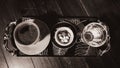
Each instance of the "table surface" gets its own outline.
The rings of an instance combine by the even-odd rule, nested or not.
[[[120,1],[118,0],[0,0],[0,68],[54,68],[52,67],[57,68],[119,68],[120,59],[118,54],[119,48],[118,43],[119,45],[120,29],[119,24],[120,12],[119,14],[120,8]],[[3,41],[3,38],[4,30],[7,24],[11,22],[10,21],[17,19],[25,15],[37,15],[48,14],[50,13],[55,13],[64,16],[84,16],[89,17],[93,16],[98,17],[108,25],[110,26],[111,44],[112,47],[110,52],[109,52],[105,55],[102,57],[19,57],[13,56],[6,51],[3,47],[2,45]]]

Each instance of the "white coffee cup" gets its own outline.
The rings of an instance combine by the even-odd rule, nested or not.
[[[44,51],[47,47],[50,41],[50,33],[49,29],[45,23],[43,21],[36,19],[26,18],[28,19],[25,19],[20,22],[18,23],[20,24],[17,24],[14,30],[13,35],[16,46],[22,53],[29,55],[34,55],[39,54]]]

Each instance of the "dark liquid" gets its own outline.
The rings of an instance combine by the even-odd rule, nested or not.
[[[36,27],[32,25],[25,24],[20,27],[18,28],[17,29],[15,33],[16,40],[20,43],[26,45],[28,45],[34,42],[36,39],[38,35],[38,33]]]
[[[85,35],[84,35],[86,40],[88,41],[92,41],[94,38],[94,37],[91,32],[86,32]]]

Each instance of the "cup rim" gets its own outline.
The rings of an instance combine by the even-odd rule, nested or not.
[[[40,31],[38,26],[34,23],[32,22],[35,20],[32,19],[28,19],[30,20],[23,21],[23,22],[18,24],[15,28],[13,34],[14,39],[16,42],[18,44],[22,46],[30,46],[36,43],[39,39],[40,35]],[[17,40],[15,36],[16,36],[16,33],[15,33],[17,29],[23,25],[25,24],[31,25],[35,26],[35,27],[37,30],[37,36],[35,40],[31,43],[29,44],[25,44],[21,43],[18,41]],[[29,22],[29,23],[28,24],[28,22]]]
[[[25,21],[31,20],[31,22],[37,25],[39,30],[41,30],[39,26],[38,25],[40,24],[45,26],[46,27],[45,30],[49,31],[45,36],[43,39],[39,39],[42,37],[38,36],[38,40],[36,40],[36,42],[30,45],[26,46],[23,45],[18,43],[17,42],[15,39],[14,33],[15,35],[15,29],[13,32],[13,36],[14,42],[18,50],[21,50],[19,51],[27,55],[35,55],[39,54],[45,50],[49,44],[50,43],[51,35],[49,28],[46,23],[45,24],[42,20],[38,19],[35,19],[31,18],[33,19],[29,18],[26,20],[22,20]],[[35,22],[35,20],[39,20],[42,22],[39,23]],[[21,21],[19,22],[18,20],[18,23],[21,23]],[[39,33],[38,35],[40,35]],[[17,27],[17,26],[16,25],[16,27]]]
[[[93,22],[91,23],[90,23],[84,27],[84,28],[81,35],[82,38],[81,38],[83,42],[93,47],[99,47],[105,44],[106,41],[108,37],[107,27],[104,25],[102,24],[104,23]],[[104,41],[103,39],[103,42],[101,44],[97,45],[93,45],[88,42],[87,43],[87,39],[86,41],[84,35],[86,33],[85,29],[86,31],[89,27],[90,26],[92,25],[99,25],[102,29],[103,27],[103,31],[105,31],[105,36],[106,36]]]
[[[58,47],[63,48],[67,48],[72,47],[75,43],[77,39],[77,32],[76,34],[77,30],[78,29],[76,29],[74,24],[68,21],[59,21],[61,22],[57,22],[57,24],[55,24],[52,30],[52,37],[53,35],[52,39],[52,43],[53,43]],[[54,37],[55,35],[56,28],[62,27],[66,27],[65,26],[72,30],[74,36],[73,40],[70,44],[66,46],[62,46],[60,45],[56,42]]]

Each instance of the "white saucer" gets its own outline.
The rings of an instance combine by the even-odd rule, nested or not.
[[[43,29],[47,31],[49,31],[49,29],[45,23],[43,22],[41,22],[35,23],[35,19],[28,19],[20,23],[16,26],[14,31],[13,34],[14,40],[17,48],[23,53],[29,55],[35,55],[39,54],[44,51],[47,47],[50,41],[50,32],[47,33],[49,34],[46,34],[41,40],[41,37],[42,29],[39,28],[42,28],[38,25],[44,26],[44,28]],[[32,25],[34,25],[35,26],[38,32],[38,34],[36,35],[38,35],[35,41],[32,43],[28,45],[23,44],[17,41],[16,37],[14,36],[16,36],[15,33],[18,28],[23,25],[25,24]]]

